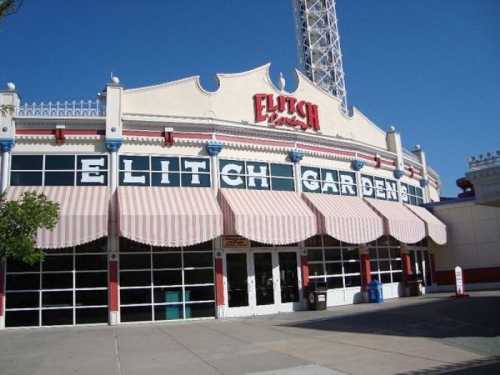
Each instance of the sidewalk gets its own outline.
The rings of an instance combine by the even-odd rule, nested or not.
[[[241,319],[211,320],[177,323],[87,327],[7,330],[0,332],[0,370],[1,374],[116,374],[121,375],[142,374],[290,374],[319,375],[338,374],[451,373],[455,374],[486,373],[500,373],[500,344],[500,324],[498,318],[500,307],[500,292],[474,292],[469,299],[455,300],[444,294],[387,301],[381,305],[366,304],[336,307],[327,311],[315,312],[309,311]]]

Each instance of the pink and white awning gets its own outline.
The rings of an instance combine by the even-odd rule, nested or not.
[[[224,234],[231,235],[239,235],[254,241],[267,244],[280,245],[295,243],[306,239],[316,234],[317,230],[316,216],[296,192],[229,189],[222,189],[219,193],[219,202],[224,215]]]
[[[121,235],[135,241],[155,246],[175,247],[192,245],[210,240],[222,234],[222,216],[213,190],[208,188],[122,187],[118,188],[119,226]]]
[[[339,196],[323,194],[303,193],[303,197],[316,214],[318,221],[319,233],[326,234],[338,240],[352,244],[359,244],[368,243],[375,240],[383,235],[384,231],[384,223],[382,218],[361,198],[357,197]]]
[[[108,235],[109,191],[107,187],[83,187],[61,186],[36,187],[30,186],[18,187],[10,187],[7,191],[6,199],[11,200],[18,200],[26,192],[31,191],[40,194],[44,194],[49,200],[59,203],[59,221],[53,230],[42,229],[37,232],[36,239],[36,246],[43,249],[56,248],[61,248],[75,246],[95,240]]]
[[[427,234],[436,244],[441,245],[446,244],[447,240],[447,234],[446,225],[443,223],[429,211],[423,207],[408,205],[404,205],[409,209],[417,216],[424,221],[426,226]]]
[[[403,243],[408,244],[416,243],[425,238],[426,234],[425,222],[417,216],[404,205],[400,203],[374,199],[365,198],[366,202],[384,218],[385,228],[385,234],[392,236],[397,240]]]

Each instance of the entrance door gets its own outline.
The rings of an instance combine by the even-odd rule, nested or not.
[[[269,314],[285,311],[293,311],[299,308],[301,302],[299,289],[300,281],[300,276],[298,264],[298,251],[288,249],[284,251],[266,248],[268,249],[251,250],[244,252],[235,252],[227,251],[225,260],[226,266],[226,293],[227,297],[226,316],[241,316]]]

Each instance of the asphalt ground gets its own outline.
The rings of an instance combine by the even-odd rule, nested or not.
[[[500,374],[500,291],[470,293],[470,298],[454,299],[448,294],[434,294],[423,297],[405,298],[387,301],[382,304],[363,304],[337,307],[324,311],[308,311],[240,319],[213,320],[109,326],[20,329],[7,329],[0,332],[0,375],[17,374],[112,374],[123,375],[142,374],[257,374],[261,375],[400,374]]]

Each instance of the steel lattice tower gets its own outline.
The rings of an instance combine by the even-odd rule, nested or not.
[[[302,70],[316,85],[340,99],[342,112],[347,115],[348,113],[345,83],[336,13],[335,0],[292,0],[294,8],[296,27],[297,45],[300,65]]]

